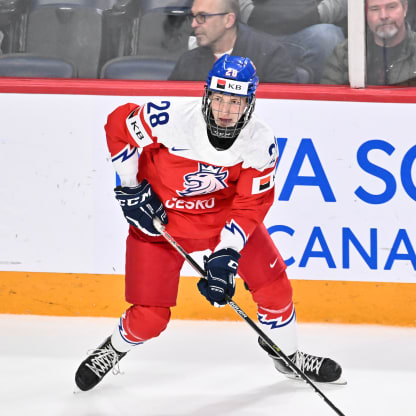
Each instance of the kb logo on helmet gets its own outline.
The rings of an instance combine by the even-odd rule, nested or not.
[[[229,84],[229,88],[234,90],[237,91],[241,91],[242,88],[241,85],[230,83]]]
[[[247,82],[243,82],[221,78],[213,76],[211,81],[210,88],[214,90],[223,92],[234,93],[241,95],[247,95],[249,83]]]

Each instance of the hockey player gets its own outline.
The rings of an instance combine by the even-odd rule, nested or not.
[[[113,164],[121,180],[121,186],[115,187],[115,195],[130,226],[126,251],[126,301],[133,304],[121,317],[112,334],[82,362],[76,373],[75,382],[82,391],[92,389],[112,368],[116,370],[120,359],[131,349],[159,335],[167,326],[171,315],[170,308],[176,305],[179,278],[184,259],[153,227],[153,218],[157,217],[165,224],[167,230],[187,252],[211,250],[212,254],[205,258],[204,265],[208,278],[199,280],[198,290],[213,305],[219,307],[226,305],[226,296],[233,297],[235,290],[234,276],[238,273],[245,282],[258,306],[258,319],[263,329],[306,375],[317,382],[336,382],[340,380],[341,367],[333,360],[304,353],[298,350],[295,313],[292,297],[292,288],[285,272],[285,264],[262,222],[273,202],[275,167],[278,155],[274,135],[270,127],[253,115],[258,78],[251,59],[226,54],[216,61],[208,77],[201,105],[199,100],[166,99],[141,105],[129,104],[122,105],[109,115],[105,130]],[[296,376],[259,338],[260,346],[269,353],[277,369],[291,377]]]

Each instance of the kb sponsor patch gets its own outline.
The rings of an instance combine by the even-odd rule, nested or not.
[[[126,124],[129,132],[131,136],[137,144],[139,148],[153,143],[152,139],[149,136],[145,128],[143,123],[146,123],[143,117],[143,109],[140,107],[130,113],[126,120]]]
[[[240,95],[247,95],[249,83],[247,82],[242,82],[230,79],[226,79],[220,78],[213,76],[211,81],[210,88],[216,90],[221,90],[228,93],[232,93]]]
[[[252,194],[258,194],[266,191],[270,189],[274,186],[274,182],[275,176],[274,172],[273,172],[264,176],[255,178],[253,179],[252,190]]]

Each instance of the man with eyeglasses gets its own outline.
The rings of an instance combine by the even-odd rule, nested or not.
[[[247,56],[256,63],[257,73],[262,82],[285,83],[297,83],[301,82],[295,65],[287,50],[276,37],[255,30],[246,25],[239,22],[240,11],[238,0],[194,0],[190,17],[192,26],[198,47],[184,53],[178,60],[169,78],[171,80],[205,80],[214,62],[220,57],[227,53],[232,55]]]

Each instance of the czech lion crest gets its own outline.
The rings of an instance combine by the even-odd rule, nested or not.
[[[199,163],[199,170],[188,174],[184,175],[184,190],[176,192],[181,196],[195,196],[215,192],[227,187],[225,180],[228,176],[228,171],[222,172],[223,168],[205,164]]]

